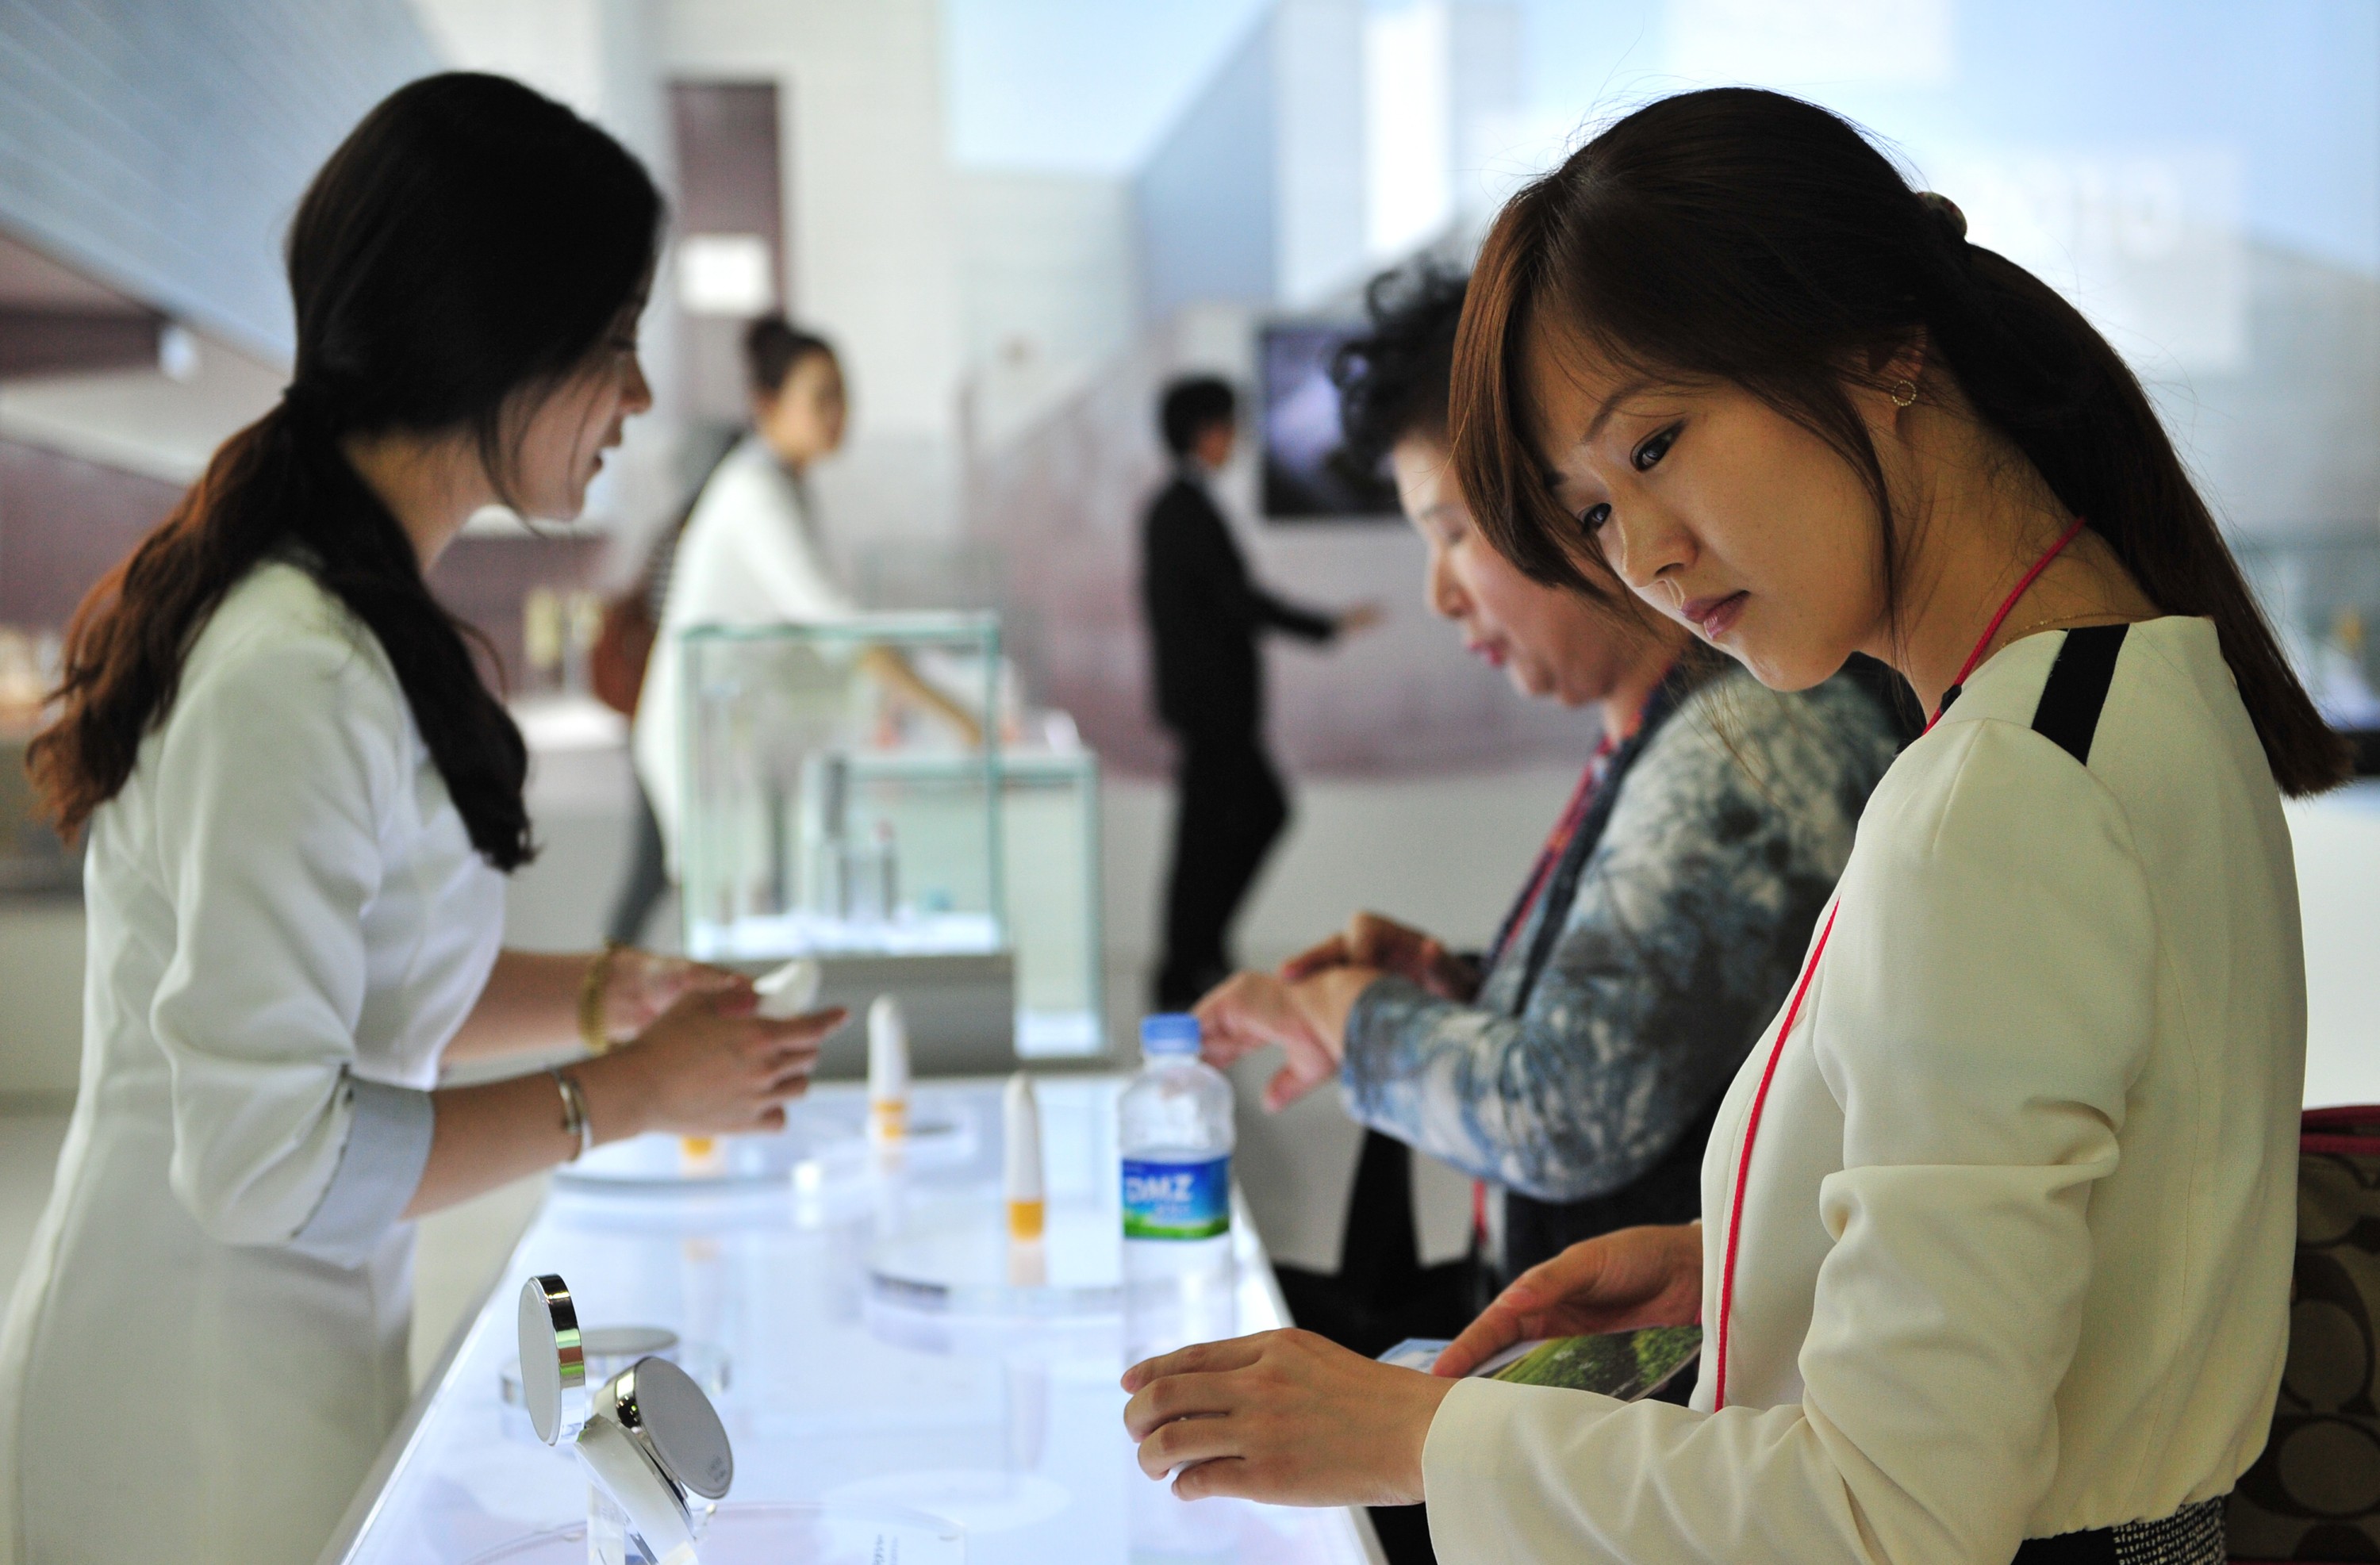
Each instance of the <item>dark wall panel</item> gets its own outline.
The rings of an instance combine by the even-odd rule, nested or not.
[[[771,248],[777,297],[781,302],[793,297],[787,266],[788,242],[784,229],[780,89],[772,82],[677,81],[668,88],[679,181],[674,225],[679,234],[747,234],[761,237]],[[744,321],[688,314],[679,331],[682,395],[691,416],[718,424],[740,425],[746,418],[747,390],[740,346]]]
[[[36,629],[60,629],[88,589],[171,510],[181,492],[178,486],[12,441],[0,441],[0,622]]]

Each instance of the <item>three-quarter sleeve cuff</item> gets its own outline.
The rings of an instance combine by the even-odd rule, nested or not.
[[[1580,1431],[1628,1405],[1591,1392],[1465,1377],[1440,1401],[1424,1441],[1423,1466],[1429,1530],[1436,1555],[1450,1565],[1469,1561],[1508,1561],[1592,1557],[1582,1534],[1563,1524],[1560,1513],[1586,1500],[1584,1495],[1541,1493],[1549,1478],[1564,1488],[1559,1450]]]
[[[1367,1107],[1384,1078],[1392,1074],[1393,1066],[1380,1057],[1395,1047],[1399,1028],[1418,1011],[1434,1003],[1434,997],[1406,978],[1385,973],[1364,987],[1352,1004],[1344,1024],[1341,1079],[1352,1102]]]
[[[1505,1445],[1502,1399],[1518,1388],[1481,1379],[1461,1379],[1440,1401],[1426,1437],[1422,1462],[1432,1545],[1439,1558],[1452,1562],[1493,1554],[1497,1526],[1484,1521],[1498,1515],[1497,1484],[1508,1475],[1498,1473]]]
[[[339,1165],[314,1212],[291,1241],[292,1247],[341,1266],[362,1265],[401,1217],[419,1184],[431,1146],[435,1114],[430,1093],[349,1076],[344,1085],[352,1109],[348,1134]]]

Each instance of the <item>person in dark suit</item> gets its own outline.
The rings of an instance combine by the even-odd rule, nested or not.
[[[1184,1010],[1232,971],[1224,936],[1263,860],[1287,821],[1289,802],[1264,745],[1259,634],[1270,630],[1321,643],[1376,622],[1378,610],[1366,604],[1336,615],[1293,604],[1255,583],[1208,486],[1209,478],[1228,461],[1237,439],[1237,398],[1228,383],[1209,376],[1173,382],[1160,400],[1160,428],[1177,471],[1148,506],[1143,528],[1143,598],[1151,634],[1158,717],[1177,741],[1178,810],[1165,913],[1165,950],[1155,989],[1160,1009]]]

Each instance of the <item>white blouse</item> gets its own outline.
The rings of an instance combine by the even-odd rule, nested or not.
[[[1839,916],[1774,1077],[1745,1183],[1725,1410],[1715,1413],[1708,1356],[1691,1409],[1473,1380],[1451,1391],[1429,1430],[1424,1461],[1433,1540],[1445,1561],[2008,1562],[2022,1539],[2157,1518],[2229,1489],[2265,1443],[2286,1347],[2305,1012],[2294,866],[2276,786],[2207,620],[2168,617],[2131,627],[2085,766],[2029,726],[2062,632],[2020,639],[1977,671],[1935,730],[1907,749],[1872,797],[1835,901]],[[1776,1039],[1774,1023],[1725,1098],[1704,1165],[1705,1346],[1714,1348],[1727,1223],[1752,1100]]]
[[[681,637],[687,629],[701,625],[746,626],[844,620],[858,614],[858,605],[832,576],[811,525],[801,484],[759,436],[748,436],[722,460],[703,489],[678,544],[658,631],[641,689],[632,736],[635,765],[674,865],[677,857],[680,784],[680,712],[683,706]]]
[[[267,563],[230,591],[192,646],[170,714],[145,740],[130,780],[92,819],[85,875],[89,924],[82,1080],[54,1187],[0,1338],[0,1559],[307,1562],[318,1552],[407,1401],[412,1225],[399,1220],[425,1166],[440,1054],[482,990],[501,942],[504,881],[474,851],[379,642],[301,568]]]

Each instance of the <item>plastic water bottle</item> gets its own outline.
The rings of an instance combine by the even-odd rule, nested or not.
[[[1234,1273],[1232,1252],[1230,1165],[1234,1143],[1232,1091],[1225,1077],[1199,1059],[1199,1025],[1190,1014],[1164,1013],[1146,1017],[1140,1034],[1146,1063],[1121,1094],[1119,1111],[1126,1349],[1133,1361],[1184,1345],[1235,1335]]]

